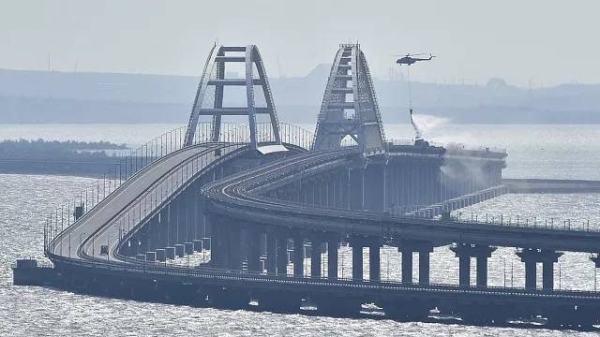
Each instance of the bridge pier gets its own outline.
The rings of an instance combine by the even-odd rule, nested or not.
[[[293,276],[300,277],[304,276],[304,245],[303,247],[304,240],[301,234],[295,234],[293,238],[293,244],[294,248],[293,253]]]
[[[211,265],[216,268],[224,268],[228,266],[229,244],[228,232],[224,223],[220,217],[215,215],[211,215],[209,220],[212,228],[211,239]]]
[[[323,240],[319,234],[313,234],[311,241],[311,251],[312,249],[311,256],[311,277],[318,278],[322,276],[321,268],[322,260],[322,244]]]
[[[365,247],[369,247],[369,279],[372,281],[380,281],[380,248],[382,245],[379,239],[374,237],[357,236],[349,236],[349,244],[352,249],[352,277],[356,280],[364,280],[363,249]]]
[[[338,248],[339,238],[337,237],[331,236],[327,238],[327,244],[328,266],[328,278],[333,279],[338,279]]]
[[[484,245],[476,245],[463,243],[459,243],[451,247],[451,249],[459,259],[459,286],[463,287],[467,287],[471,286],[470,281],[470,272],[471,256],[476,258],[476,267],[477,272],[476,277],[476,287],[487,287],[487,279],[488,269],[487,260],[496,249],[495,247]]]
[[[248,228],[246,229],[247,247],[248,251],[247,252],[248,270],[254,272],[262,272],[260,264],[260,255],[261,251],[260,246],[260,239],[261,233],[254,229]]]
[[[365,171],[363,167],[357,167],[348,169],[348,196],[349,200],[348,205],[350,210],[364,210],[364,197],[365,175]]]
[[[401,282],[407,284],[413,284],[413,253],[418,251],[419,261],[419,284],[424,285],[428,285],[430,276],[430,254],[433,250],[433,246],[431,243],[423,241],[414,241],[400,240],[398,243],[398,250],[401,254]]]
[[[360,238],[356,239],[357,238],[351,238],[349,243],[352,250],[352,278],[355,280],[363,280],[363,245]]]
[[[266,233],[267,267],[267,272],[275,274],[277,271],[277,238],[274,233],[270,231]]]
[[[277,234],[277,273],[281,275],[287,275],[287,262],[288,264],[287,252],[288,238],[285,233],[281,232]]]
[[[429,285],[430,281],[430,253],[433,252],[433,245],[423,245],[418,249],[419,257],[419,285]]]
[[[386,166],[382,163],[368,164],[363,173],[364,181],[363,185],[364,201],[364,209],[369,211],[383,213],[385,209],[385,191],[386,187],[385,180],[385,176]]]
[[[405,284],[412,284],[413,270],[413,252],[414,252],[412,247],[401,247],[397,249],[401,252],[401,282]]]
[[[369,245],[369,277],[370,281],[380,281],[381,277],[381,264],[380,249],[382,245],[373,243]]]
[[[536,267],[537,263],[542,263],[543,267],[542,274],[542,289],[545,291],[552,291],[554,288],[554,280],[553,275],[554,263],[558,262],[558,258],[564,253],[550,250],[546,250],[531,248],[524,248],[517,252],[517,254],[525,264],[525,288],[529,290],[533,290],[537,289],[537,278]]]
[[[242,262],[241,239],[241,229],[239,225],[229,225],[228,228],[229,253],[228,266],[231,269],[238,270],[242,270]]]

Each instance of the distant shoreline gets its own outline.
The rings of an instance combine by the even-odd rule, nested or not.
[[[23,174],[52,174],[86,176],[95,176],[109,172],[116,172],[122,159],[115,154],[124,152],[128,154],[129,150],[126,146],[104,141],[97,142],[69,141],[60,141],[30,140],[21,139],[17,140],[5,140],[0,142],[0,173]]]
[[[166,123],[186,124],[190,113],[199,79],[194,76],[183,76],[101,73],[71,73],[36,71],[24,71],[0,69],[0,123],[23,124],[62,123],[80,124],[107,123],[113,124]],[[416,113],[426,114],[449,119],[453,124],[502,124],[506,125],[535,124],[600,124],[600,85],[588,84],[563,84],[550,87],[525,88],[514,86],[499,78],[495,78],[482,85],[462,84],[449,84],[412,82],[412,99]],[[330,70],[330,65],[320,65],[304,77],[271,78],[270,82],[279,119],[294,124],[312,124],[316,122]],[[409,99],[406,81],[374,78],[374,85],[383,121],[387,124],[410,123],[407,108]],[[247,101],[244,95],[231,95],[228,99],[229,104],[240,106]]]

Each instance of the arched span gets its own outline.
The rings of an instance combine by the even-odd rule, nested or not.
[[[275,106],[262,58],[258,49],[254,44],[243,47],[214,46],[211,50],[207,59],[199,84],[189,121],[185,139],[185,146],[193,144],[195,132],[200,116],[212,116],[212,141],[218,141],[221,133],[221,125],[223,116],[248,116],[250,143],[251,148],[257,148],[259,143],[281,145],[280,128]],[[229,107],[225,105],[225,88],[231,86],[244,86],[246,90],[246,107]],[[245,69],[245,78],[226,78],[227,63],[244,63]],[[267,135],[259,133],[257,129],[257,117],[261,113],[269,116],[271,130]],[[255,89],[257,85],[261,87],[264,97],[265,106],[256,106]],[[214,87],[214,101],[206,100],[209,87]]]

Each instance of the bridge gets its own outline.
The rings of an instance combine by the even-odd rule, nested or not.
[[[429,321],[433,312],[455,316],[470,324],[506,324],[511,320],[544,319],[548,327],[590,328],[599,319],[600,292],[555,290],[554,266],[564,251],[591,253],[598,268],[600,232],[543,226],[523,226],[517,223],[464,221],[449,216],[451,211],[513,191],[560,188],[596,187],[592,182],[503,181],[506,152],[488,148],[440,147],[421,141],[414,144],[400,144],[386,140],[367,60],[359,45],[340,45],[331,70],[314,134],[279,121],[262,58],[256,46],[235,47],[215,46],[210,53],[202,73],[188,126],[168,132],[119,160],[119,164],[104,181],[81,193],[72,204],[59,208],[44,224],[44,249],[53,266],[35,268],[35,262],[20,259],[14,270],[16,284],[47,284],[74,291],[129,298],[225,308],[255,308],[278,312],[298,312],[309,303],[318,314],[347,317],[364,315],[363,304],[374,304],[385,317],[401,320]],[[525,288],[488,286],[488,259],[498,247],[514,247],[525,266]],[[434,284],[430,282],[430,254],[435,247],[449,246],[459,260],[459,284]],[[401,254],[401,279],[381,280],[381,247],[396,247]],[[342,245],[350,245],[352,252],[351,278],[339,274],[339,252]],[[210,260],[187,265],[172,262],[209,250]],[[231,89],[242,91],[246,106],[229,106],[227,96]],[[227,78],[225,69],[234,63],[243,66],[245,78]],[[418,281],[414,282],[413,254],[418,253]],[[537,288],[537,264],[542,264],[542,288]],[[476,280],[471,284],[471,258],[475,258]]]

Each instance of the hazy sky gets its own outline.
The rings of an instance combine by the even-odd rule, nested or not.
[[[77,66],[79,71],[120,72],[190,75],[198,75],[213,41],[226,45],[258,44],[271,77],[304,75],[318,64],[331,62],[339,43],[359,40],[376,77],[389,77],[395,54],[411,52],[433,52],[439,57],[433,62],[411,68],[412,78],[425,81],[483,83],[490,77],[502,77],[517,85],[546,86],[564,82],[600,83],[600,46],[598,42],[600,1],[510,0],[495,1],[475,0],[416,0],[412,1],[394,0],[331,1],[327,0],[214,0],[210,1],[108,0],[0,0],[0,68],[19,69],[47,69],[49,54],[53,70],[71,71]]]

